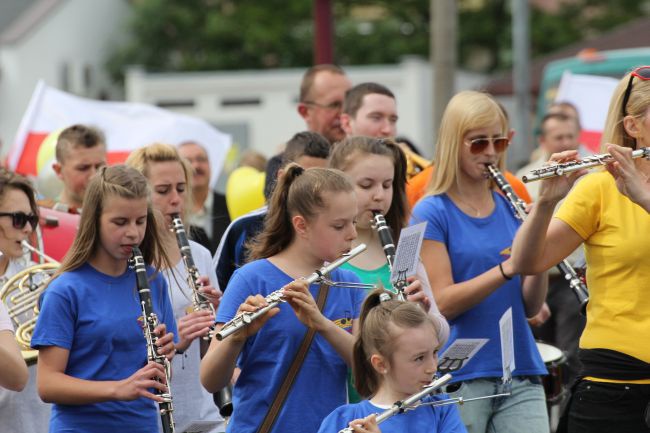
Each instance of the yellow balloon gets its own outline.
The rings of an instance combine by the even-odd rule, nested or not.
[[[226,200],[229,213],[232,220],[264,205],[265,201],[264,194],[265,173],[259,171],[251,167],[246,166],[235,169],[229,176],[226,185]]]
[[[38,175],[46,164],[50,164],[55,161],[55,157],[56,143],[60,134],[65,128],[60,128],[51,133],[44,139],[39,148],[37,155],[36,166],[37,173]]]

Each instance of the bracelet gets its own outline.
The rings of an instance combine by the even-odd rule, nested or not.
[[[502,265],[502,262],[500,262],[498,266],[500,271],[502,275],[505,280],[512,280],[512,276],[508,276],[505,272]]]

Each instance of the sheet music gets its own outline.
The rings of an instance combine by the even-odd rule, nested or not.
[[[426,226],[426,221],[402,229],[396,251],[394,263],[391,275],[391,282],[394,282],[401,278],[406,278],[416,274],[420,255],[420,251]]]
[[[439,358],[438,367],[438,371],[442,373],[453,372],[459,370],[469,362],[472,358],[489,340],[487,339],[464,339],[456,339]]]
[[[502,367],[503,371],[503,383],[510,382],[512,378],[512,373],[515,368],[515,362],[513,336],[512,313],[512,308],[509,308],[502,316],[499,321],[499,324],[501,343]]]

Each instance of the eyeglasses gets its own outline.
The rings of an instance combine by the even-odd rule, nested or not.
[[[479,137],[481,138],[470,139],[465,143],[469,145],[471,154],[478,154],[482,152],[487,148],[490,143],[492,143],[497,153],[501,153],[508,147],[509,143],[509,139],[506,137],[498,137],[494,138],[484,137]]]
[[[0,217],[8,216],[12,218],[12,224],[14,228],[19,229],[23,229],[29,221],[32,229],[35,229],[38,224],[39,218],[36,214],[27,214],[21,211],[22,212],[0,212]]]
[[[631,72],[627,87],[624,96],[622,106],[622,113],[624,118],[627,114],[626,107],[631,93],[632,87],[632,83],[634,76],[644,81],[650,80],[650,66],[642,66],[637,68]]]
[[[341,110],[343,105],[342,101],[335,101],[328,104],[324,104],[318,103],[314,101],[303,101],[304,104],[309,105],[315,106],[323,109],[333,111],[337,111]]]

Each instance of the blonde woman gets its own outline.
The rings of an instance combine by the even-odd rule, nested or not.
[[[500,319],[509,309],[512,313],[513,344],[516,367],[512,374],[511,396],[496,400],[482,400],[461,407],[461,415],[470,433],[482,433],[490,431],[518,433],[522,431],[540,433],[549,431],[544,391],[539,376],[547,373],[525,318],[535,316],[543,304],[547,291],[546,275],[522,277],[510,258],[510,247],[519,223],[506,199],[497,192],[497,187],[487,176],[486,164],[492,164],[504,171],[509,128],[504,112],[490,95],[481,92],[463,91],[451,99],[443,115],[434,159],[436,168],[428,188],[428,193],[414,208],[410,223],[428,222],[421,254],[438,308],[450,322],[451,332],[448,345],[461,338],[489,339],[485,345],[453,378],[462,385],[454,395],[470,398],[506,391],[502,382]]]

